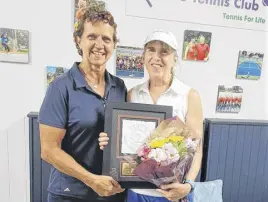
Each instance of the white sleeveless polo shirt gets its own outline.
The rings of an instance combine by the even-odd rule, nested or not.
[[[185,120],[188,108],[188,95],[191,88],[182,82],[180,81],[175,77],[174,78],[171,85],[169,89],[161,95],[157,101],[156,105],[168,105],[173,107],[173,116],[177,116],[184,122],[186,121]],[[129,101],[133,103],[154,104],[149,92],[149,81],[147,81],[142,84],[135,86],[132,90],[131,96]],[[154,189],[130,189],[133,191],[140,194],[158,197],[163,197],[161,194]]]

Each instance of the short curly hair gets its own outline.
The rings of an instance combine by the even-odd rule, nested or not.
[[[94,9],[88,8],[84,8],[86,9],[81,10],[82,13],[77,22],[77,24],[73,34],[74,41],[78,52],[78,54],[82,56],[82,51],[79,46],[77,41],[77,37],[81,38],[82,35],[84,31],[84,23],[86,22],[90,22],[93,24],[97,22],[102,22],[107,23],[114,28],[113,40],[115,44],[115,46],[118,41],[117,36],[117,25],[114,20],[114,18],[111,13],[106,10],[99,11]]]

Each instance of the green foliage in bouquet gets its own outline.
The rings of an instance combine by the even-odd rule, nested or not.
[[[181,158],[183,158],[187,153],[187,149],[186,145],[184,141],[180,141],[182,142],[173,142],[172,144],[176,149],[178,152]]]

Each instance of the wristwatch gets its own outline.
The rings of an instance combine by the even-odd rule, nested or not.
[[[183,184],[187,183],[190,184],[191,188],[190,193],[192,193],[193,192],[195,188],[195,184],[194,181],[189,180],[185,179],[183,182]]]

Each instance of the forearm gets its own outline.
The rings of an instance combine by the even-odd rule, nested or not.
[[[94,179],[94,174],[93,174],[89,172],[79,164],[68,154],[61,149],[59,148],[55,148],[51,149],[51,148],[43,152],[42,158],[46,161],[52,165],[61,172],[73,177],[85,183],[90,184],[92,183],[88,181],[93,181]],[[87,182],[84,181],[87,180]]]
[[[192,166],[191,167],[186,177],[187,181],[188,180],[196,181],[195,180],[200,170],[202,161],[202,156],[203,156],[202,152],[202,148],[198,148],[198,149],[195,154],[193,158]]]
[[[193,158],[192,165],[186,177],[186,179],[194,181],[196,178],[200,170],[202,161],[203,151],[203,115],[201,101],[199,94],[194,90],[191,90],[189,94],[189,105],[188,110],[186,118],[186,124],[192,132],[192,137],[197,139],[199,143],[196,151]]]

